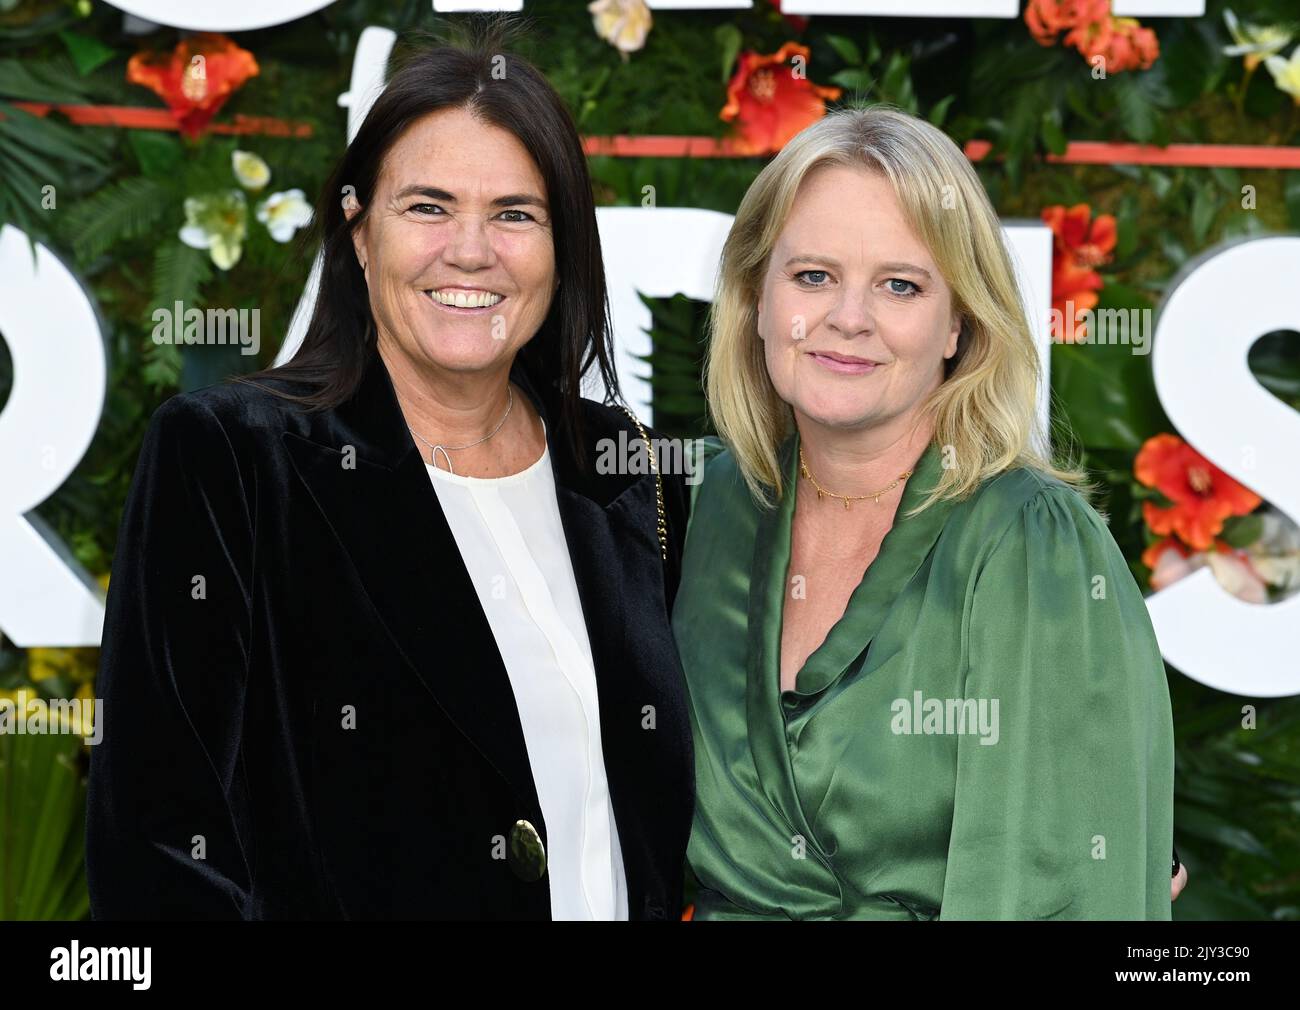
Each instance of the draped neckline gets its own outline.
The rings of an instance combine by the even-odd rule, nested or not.
[[[763,791],[795,829],[811,839],[813,834],[800,809],[786,735],[788,711],[812,704],[849,671],[863,666],[866,652],[894,600],[919,569],[935,543],[954,504],[951,500],[938,501],[915,517],[906,515],[934,489],[943,470],[940,448],[931,443],[921,455],[905,487],[891,528],[883,539],[879,551],[850,596],[844,612],[800,668],[793,691],[780,690],[780,647],[792,541],[792,521],[797,493],[799,436],[796,430],[783,443],[779,457],[785,479],[782,499],[761,513],[755,535],[748,605],[748,638],[746,703],[751,749]]]

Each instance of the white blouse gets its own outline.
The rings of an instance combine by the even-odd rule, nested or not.
[[[595,672],[583,614],[559,512],[548,448],[537,461],[519,473],[500,478],[474,478],[452,474],[426,463],[430,478],[488,620],[512,684],[541,809],[547,829],[547,864],[552,915],[555,920],[627,920],[627,880],[604,767]]]

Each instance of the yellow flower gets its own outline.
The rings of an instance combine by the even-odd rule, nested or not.
[[[28,650],[28,677],[32,682],[36,683],[67,672],[71,661],[71,650],[66,648],[33,647]]]
[[[97,670],[99,649],[92,647],[62,648],[45,647],[34,647],[27,650],[28,664],[28,679],[36,683],[58,676],[82,683],[92,681]]]
[[[1279,56],[1271,56],[1264,62],[1279,89],[1291,95],[1296,104],[1300,105],[1300,46],[1296,47],[1289,60]]]
[[[627,54],[641,49],[652,25],[652,16],[645,0],[595,0],[587,6],[593,17],[593,24],[597,35],[619,50],[625,61]]]

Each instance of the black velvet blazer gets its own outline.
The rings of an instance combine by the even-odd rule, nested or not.
[[[122,521],[110,584],[97,690],[104,703],[104,740],[91,750],[85,863],[95,919],[548,919],[549,874],[534,880],[510,849],[517,821],[530,821],[545,847],[547,835],[510,681],[484,613],[379,356],[374,351],[357,395],[337,409],[311,414],[265,391],[233,382],[175,396],[158,408],[147,431]],[[620,837],[632,919],[676,919],[682,905],[682,875],[694,797],[692,745],[684,682],[669,623],[684,537],[688,490],[681,475],[663,475],[670,557],[661,559],[653,475],[596,473],[597,443],[601,438],[640,440],[635,426],[617,409],[583,400],[587,470],[581,472],[560,424],[558,394],[531,382],[518,360],[511,374],[545,418],[559,506],[596,670],[605,766]]]

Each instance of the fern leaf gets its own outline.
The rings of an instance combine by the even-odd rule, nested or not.
[[[169,209],[164,190],[159,184],[145,177],[130,177],[113,184],[91,197],[76,204],[69,214],[69,226],[77,255],[84,262],[105,252],[120,241],[146,234]]]

